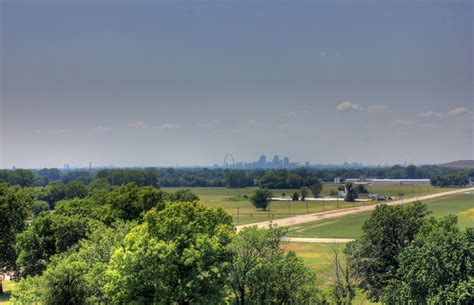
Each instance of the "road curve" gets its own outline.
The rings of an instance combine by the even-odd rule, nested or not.
[[[242,228],[255,226],[259,228],[267,228],[271,225],[275,225],[281,227],[285,227],[305,223],[319,221],[325,219],[338,218],[344,216],[370,211],[374,210],[378,204],[372,204],[370,205],[334,210],[309,214],[305,214],[269,221],[265,221],[242,225],[235,227],[239,232]],[[399,205],[412,202],[432,199],[440,197],[452,195],[474,191],[474,187],[466,188],[443,192],[419,196],[388,202],[382,202],[390,206]]]

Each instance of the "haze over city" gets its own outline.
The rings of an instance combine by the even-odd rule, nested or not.
[[[183,3],[135,1],[112,3],[108,1],[91,2],[27,1],[19,3],[2,1],[1,10],[0,167],[63,167],[64,163],[87,167],[90,161],[96,166],[174,166],[221,164],[226,153],[232,153],[236,161],[253,162],[264,151],[269,157],[279,154],[300,162],[323,163],[361,162],[367,164],[440,163],[473,157],[473,50],[472,3],[468,1],[447,4],[443,1],[414,2],[378,1],[299,2],[291,6],[284,2],[249,2],[243,3],[212,1]]]

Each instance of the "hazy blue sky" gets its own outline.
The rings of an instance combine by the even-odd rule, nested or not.
[[[24,167],[86,165],[90,161],[95,165],[184,165],[221,163],[226,152],[232,153],[237,161],[256,160],[261,153],[287,155],[293,160],[319,163],[360,161],[366,163],[433,163],[473,158],[473,40],[473,1],[244,1],[24,1],[1,1],[1,94],[0,167]]]

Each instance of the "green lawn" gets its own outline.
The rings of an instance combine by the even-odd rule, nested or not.
[[[333,270],[333,249],[343,256],[342,252],[346,245],[347,244],[332,244],[310,243],[283,243],[282,245],[283,249],[295,251],[297,255],[303,259],[308,268],[314,270],[317,276],[318,286],[324,293],[329,293],[332,285],[334,283]],[[362,291],[358,290],[353,304],[373,304],[365,299],[365,295]]]
[[[339,218],[303,224],[295,226],[289,228],[289,232],[288,236],[299,237],[323,237],[346,238],[358,238],[362,233],[361,229],[363,222],[368,219],[371,213],[369,212]],[[463,194],[447,197],[442,197],[425,202],[434,217],[440,217],[452,214],[458,216],[459,224],[460,228],[464,229],[468,227],[474,227],[474,192],[472,195],[468,194]]]
[[[14,288],[16,284],[17,283],[9,280],[4,280],[3,283],[4,294],[2,295],[0,295],[0,304],[8,304],[10,298],[11,292]]]
[[[253,187],[240,189],[233,189],[222,187],[194,187],[196,188],[188,188],[198,195],[202,202],[211,207],[220,207],[227,211],[233,217],[235,224],[243,224],[256,222],[265,220],[281,218],[299,214],[312,213],[367,204],[362,202],[352,203],[343,202],[342,198],[339,202],[333,201],[328,201],[324,202],[316,201],[282,202],[274,201],[270,203],[269,211],[264,211],[258,210],[250,203],[250,198],[254,193],[257,188]],[[437,188],[426,186],[417,187],[406,186],[368,186],[370,192],[378,193],[384,195],[395,196],[400,193],[404,193],[406,198],[414,194],[419,195],[443,191],[447,190],[442,188]],[[287,197],[299,190],[291,189],[271,190],[276,198],[284,193]],[[331,190],[336,190],[338,185],[330,184],[324,184],[322,195],[328,196]],[[163,188],[164,191],[172,192],[183,188]]]

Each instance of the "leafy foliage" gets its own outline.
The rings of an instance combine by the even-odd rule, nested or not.
[[[280,241],[285,232],[284,230],[272,228],[267,230],[260,230],[255,227],[250,227],[241,231],[231,244],[231,248],[235,255],[230,265],[229,276],[229,285],[233,293],[232,299],[235,304],[313,304],[322,303],[322,298],[316,287],[315,275],[305,267],[302,261],[292,251],[285,253],[281,248]]]
[[[413,303],[422,304],[474,304],[474,239],[473,231],[461,232],[457,226],[457,218],[452,215],[439,220],[431,219],[422,226],[413,243],[407,246],[398,256],[399,266],[395,278],[391,280],[385,290],[384,301],[389,304]]]
[[[227,266],[231,258],[231,254],[226,246],[231,240],[233,232],[232,220],[223,210],[219,209],[214,210],[196,202],[187,203],[171,204],[161,211],[151,210],[145,217],[145,222],[133,230],[125,239],[123,247],[115,251],[112,257],[106,274],[107,280],[105,291],[111,303],[137,303],[141,304],[174,303],[184,304],[197,303],[217,304],[223,301]]]
[[[352,202],[356,201],[357,197],[357,192],[355,188],[353,183],[349,182],[348,181],[345,185],[346,195],[344,199],[344,200],[348,202]]]
[[[90,304],[105,303],[103,288],[105,284],[105,273],[108,263],[113,252],[116,248],[120,247],[123,239],[135,223],[125,223],[117,222],[111,227],[100,225],[85,239],[80,241],[76,248],[61,254],[54,256],[46,271],[43,276],[34,276],[21,280],[14,294],[13,304],[31,304],[35,303],[56,304]]]
[[[272,196],[272,192],[266,189],[260,189],[255,191],[255,194],[251,197],[251,201],[254,206],[261,209],[266,210],[270,202]]]
[[[17,186],[10,186],[4,183],[0,183],[0,264],[0,268],[10,270],[15,269],[16,265],[15,262],[17,255],[15,248],[15,246],[17,239],[16,235],[24,229],[26,225],[26,221],[30,214],[30,207],[33,201],[31,195],[23,189]]]
[[[322,184],[318,179],[310,188],[312,194],[314,198],[315,198],[319,197],[321,192],[322,192],[323,188],[323,186]]]
[[[347,255],[350,266],[355,276],[362,278],[361,287],[367,291],[369,296],[373,300],[378,300],[383,293],[383,290],[390,280],[394,279],[399,265],[397,258],[400,252],[408,245],[412,243],[422,224],[427,213],[426,205],[419,203],[415,203],[414,205],[405,207],[401,206],[393,206],[381,205],[376,208],[371,216],[363,225],[363,236],[358,240],[349,244],[345,251]]]

